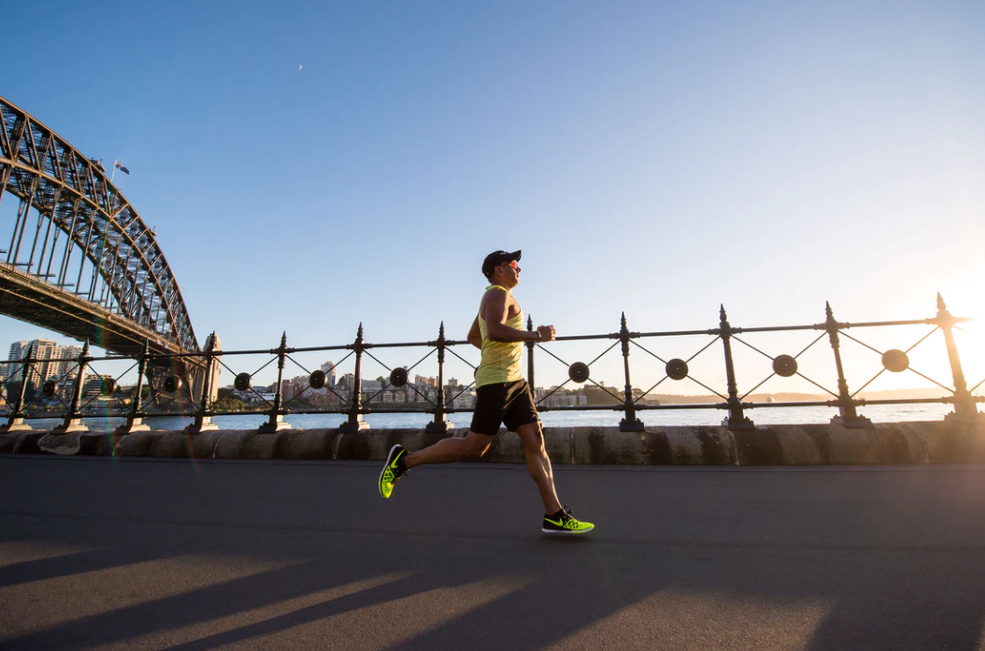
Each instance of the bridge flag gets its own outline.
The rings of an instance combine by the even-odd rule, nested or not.
[[[115,162],[115,168],[128,175],[130,174],[129,170],[124,166],[117,160]]]

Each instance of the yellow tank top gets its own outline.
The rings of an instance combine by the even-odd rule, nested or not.
[[[489,384],[511,382],[523,379],[521,361],[524,342],[497,342],[487,339],[486,323],[480,311],[478,318],[479,327],[482,339],[481,361],[475,375],[475,384],[476,388]],[[523,313],[519,308],[517,315],[507,320],[505,325],[520,330],[524,330]],[[509,294],[509,290],[497,285],[491,285],[486,288],[485,293],[495,288],[502,289]]]

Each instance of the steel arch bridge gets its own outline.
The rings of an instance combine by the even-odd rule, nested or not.
[[[109,179],[101,163],[87,157],[29,114],[0,96],[0,247],[8,244],[2,233],[10,226],[5,213],[14,219],[7,249],[0,249],[0,313],[82,340],[88,340],[114,353],[137,356],[148,342],[152,353],[179,353],[200,351],[178,283],[151,229]],[[16,199],[16,212],[1,203]]]

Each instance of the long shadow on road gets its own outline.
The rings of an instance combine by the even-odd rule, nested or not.
[[[557,540],[538,536],[536,499],[528,479],[520,469],[457,466],[414,473],[387,502],[374,495],[374,464],[203,464],[192,472],[187,465],[0,458],[5,505],[0,532],[0,603],[12,618],[0,626],[0,646],[21,649],[141,648],[480,648],[631,648],[984,649],[985,596],[984,471],[803,473],[740,471],[728,473],[558,469],[559,488],[600,526],[590,538]],[[3,550],[49,546],[68,551],[4,562]],[[80,496],[77,486],[99,487]],[[52,489],[51,472],[63,488]],[[71,595],[85,595],[81,607]]]

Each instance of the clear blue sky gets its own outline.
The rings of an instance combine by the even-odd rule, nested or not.
[[[371,341],[430,339],[443,319],[452,337],[465,337],[485,282],[478,269],[485,254],[499,248],[524,250],[518,300],[537,323],[553,323],[562,335],[616,330],[623,309],[637,331],[713,327],[722,301],[735,325],[820,322],[827,299],[844,321],[932,317],[936,290],[942,292],[955,313],[985,316],[985,4],[978,2],[492,2],[69,3],[40,1],[5,5],[2,19],[9,33],[35,32],[37,39],[8,47],[0,94],[47,124],[88,156],[125,163],[133,175],[117,175],[118,186],[157,234],[179,282],[200,341],[214,329],[227,349],[275,345],[284,329],[295,346],[350,342],[361,320]],[[0,317],[0,347],[44,333],[33,327]]]

